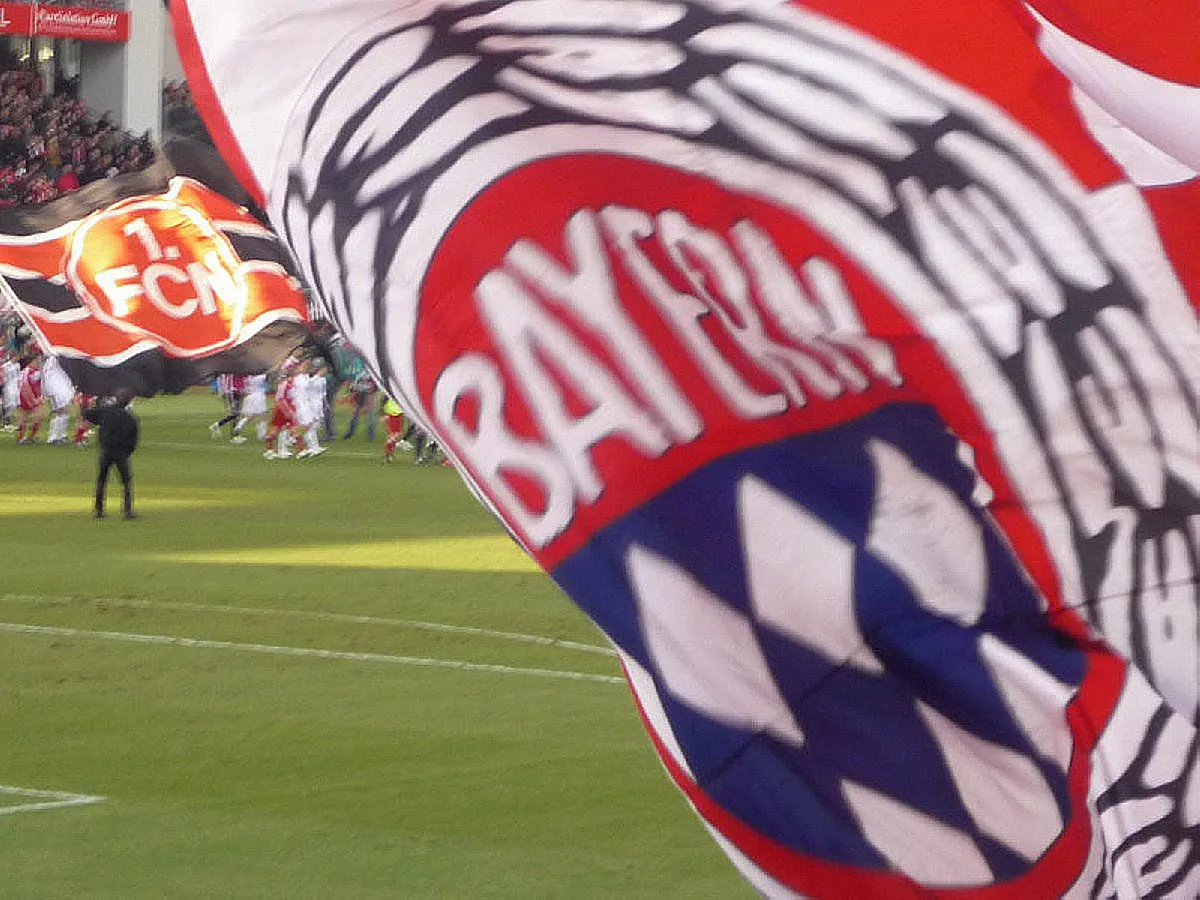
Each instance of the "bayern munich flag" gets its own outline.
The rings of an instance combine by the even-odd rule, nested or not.
[[[177,392],[220,372],[263,372],[275,365],[307,339],[308,306],[287,251],[270,229],[247,210],[248,197],[211,150],[183,140],[167,146],[150,169],[97,182],[46,206],[23,208],[0,214],[0,291],[34,331],[43,347],[56,355],[77,387],[88,394],[111,394],[122,387],[147,397],[162,391]]]
[[[1200,57],[1194,52],[1194,4],[1168,0],[1153,7],[1075,0],[805,0],[203,0],[172,0],[173,21],[195,95],[226,159],[268,212],[327,313],[527,550],[612,639],[664,767],[731,860],[770,898],[1193,898],[1200,895],[1200,605],[1200,328]]]

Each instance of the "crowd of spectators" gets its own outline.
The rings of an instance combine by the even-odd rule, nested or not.
[[[212,140],[198,112],[188,83],[183,80],[172,80],[164,83],[162,91],[163,129],[165,135],[186,138],[212,144]]]
[[[32,5],[36,3],[42,5],[51,5],[106,9],[123,10],[127,8],[126,0],[9,0],[16,5]]]
[[[195,106],[189,84],[184,80],[169,80],[164,82],[162,98],[164,112],[167,118],[179,115],[192,115],[195,111]]]
[[[95,118],[69,87],[47,94],[39,74],[30,68],[11,68],[0,72],[0,208],[48,202],[74,189],[103,178],[139,170],[153,162],[155,151],[150,135],[137,137],[119,127],[107,113]]]

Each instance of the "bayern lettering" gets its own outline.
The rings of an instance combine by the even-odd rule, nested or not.
[[[457,448],[470,462],[473,471],[488,483],[497,502],[537,548],[544,546],[568,525],[575,507],[575,497],[570,475],[554,453],[535,443],[521,439],[507,428],[503,414],[505,395],[503,379],[494,363],[483,355],[467,354],[455,360],[441,373],[434,390],[434,413]],[[520,473],[538,486],[542,501],[538,508],[522,500],[510,485],[511,473]],[[474,428],[458,415],[459,403],[472,398],[479,408]]]
[[[622,252],[626,267],[658,309],[731,409],[739,418],[758,419],[780,414],[787,408],[787,399],[778,394],[764,395],[754,390],[712,341],[703,324],[712,312],[711,306],[695,296],[678,292],[640,248],[639,241],[652,238],[655,234],[654,222],[645,212],[621,207],[607,207],[601,215],[610,235]]]
[[[698,226],[678,211],[667,210],[654,217],[643,211],[615,205],[575,212],[564,228],[565,265],[528,238],[515,243],[499,266],[483,275],[475,289],[476,306],[501,359],[470,352],[449,364],[434,384],[434,414],[475,474],[490,486],[498,506],[521,528],[535,550],[546,545],[568,526],[578,502],[594,503],[604,491],[604,480],[593,459],[593,448],[609,439],[621,439],[643,458],[653,458],[700,437],[705,423],[672,372],[631,318],[617,289],[616,266],[620,266],[667,324],[733,416],[745,420],[764,419],[806,405],[813,396],[825,399],[865,391],[877,380],[895,386],[902,381],[890,346],[866,334],[842,275],[831,261],[812,256],[793,270],[771,237],[751,222],[739,222],[725,235]],[[505,387],[504,372],[508,371],[536,427],[534,436],[512,433],[504,409],[513,396]],[[675,271],[664,274],[643,246],[654,240]],[[468,424],[459,413],[461,402],[473,398],[478,420]],[[753,371],[778,387],[765,394],[746,378]],[[517,491],[513,477],[518,473],[537,490]],[[590,352],[599,343],[604,354]]]
[[[606,438],[623,436],[646,456],[659,456],[671,446],[667,434],[622,386],[617,378],[587,352],[586,348],[508,273],[494,270],[480,282],[476,296],[484,319],[518,377],[519,384],[549,443],[555,448],[570,473],[576,489],[586,502],[595,502],[604,486],[590,458],[590,448]],[[570,416],[565,401],[569,390],[584,401],[590,411],[578,417]]]
[[[801,375],[825,397],[834,397],[842,394],[842,386],[817,360],[796,349],[785,347],[767,337],[762,317],[755,310],[750,295],[751,280],[724,240],[713,232],[695,226],[679,213],[668,210],[659,216],[659,231],[667,252],[688,281],[695,295],[703,300],[741,350],[772,376],[793,406],[805,406],[808,398],[797,377]],[[775,272],[776,279],[799,287],[788,272],[780,279],[781,272]],[[706,274],[711,274],[718,291],[710,291]],[[702,260],[706,265],[698,265],[694,260]]]
[[[506,256],[506,263],[530,283],[542,286],[548,299],[563,305],[605,343],[615,359],[620,359],[640,392],[661,424],[678,444],[689,442],[700,434],[703,423],[697,411],[685,397],[656,353],[628,316],[620,300],[606,256],[597,216],[593,210],[580,210],[571,217],[566,228],[566,244],[575,272],[564,271],[550,255],[531,241],[519,240]]]

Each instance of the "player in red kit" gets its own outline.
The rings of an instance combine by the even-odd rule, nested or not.
[[[281,375],[275,393],[274,411],[265,440],[266,448],[263,457],[267,459],[288,458],[292,455],[288,449],[288,436],[297,423],[296,412],[295,383],[292,374],[294,368],[290,360],[281,370]]]
[[[220,389],[225,398],[228,405],[228,413],[208,426],[213,438],[220,437],[222,427],[227,424],[233,426],[240,418],[247,385],[247,377],[243,374],[222,374],[219,379]],[[235,432],[231,437],[237,437]]]
[[[73,438],[73,444],[77,447],[84,447],[88,444],[92,426],[85,416],[85,411],[94,405],[95,398],[91,395],[80,392],[75,396],[79,412],[76,429]]]
[[[33,444],[41,424],[44,395],[40,357],[33,357],[22,370],[19,379],[19,395],[18,400],[19,416],[17,439],[19,444]]]
[[[384,462],[392,462],[396,448],[402,443],[404,427],[404,417],[402,409],[394,399],[389,396],[383,407],[383,411],[387,429],[387,436],[384,451]]]

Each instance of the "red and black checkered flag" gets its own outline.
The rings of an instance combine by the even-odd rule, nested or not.
[[[143,172],[98,182],[53,204],[0,216],[0,268],[4,293],[84,392],[102,394],[126,387],[144,396],[181,390],[221,371],[258,372],[270,368],[309,337],[307,303],[287,253],[272,231],[248,210],[238,187],[204,149],[187,142],[169,146],[155,165]]]

